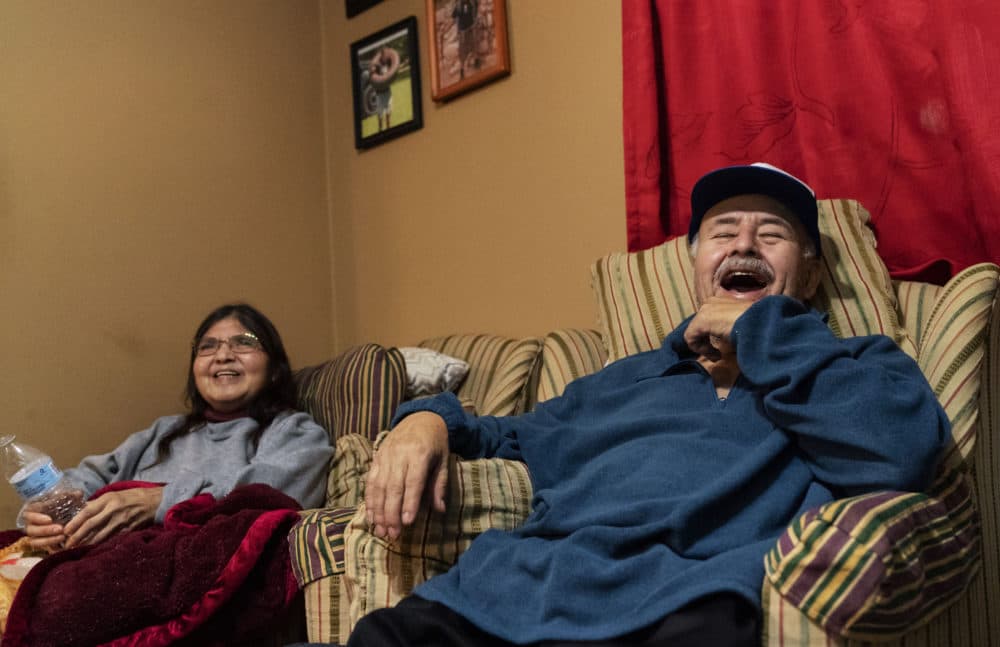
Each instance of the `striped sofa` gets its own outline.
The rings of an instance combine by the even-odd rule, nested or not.
[[[967,268],[944,286],[891,280],[876,252],[867,212],[853,200],[824,200],[819,202],[824,251],[824,277],[814,305],[828,312],[831,329],[840,336],[886,333],[918,361],[953,423],[953,442],[928,493],[881,492],[834,502],[796,518],[766,557],[763,587],[765,645],[858,646],[873,643],[931,647],[1000,645],[1000,477],[996,445],[1000,440],[1000,414],[995,411],[1000,352],[1000,319],[997,315],[998,268],[990,263]],[[349,434],[338,441],[328,509],[312,512],[292,533],[293,554],[305,589],[309,640],[343,642],[355,622],[368,611],[394,604],[417,584],[447,569],[475,536],[488,527],[513,528],[529,513],[531,481],[523,465],[497,459],[469,461],[451,459],[447,513],[425,512],[393,543],[369,535],[359,503],[363,497],[363,473],[378,441]],[[527,410],[537,402],[558,394],[570,379],[597,369],[606,361],[656,347],[664,336],[694,310],[692,268],[684,239],[675,239],[643,252],[608,254],[590,268],[601,326],[599,336],[590,331],[557,331],[541,339],[513,340],[464,335],[428,340],[425,345],[463,358],[477,356],[459,396],[479,413],[499,415]]]
[[[396,603],[418,583],[448,568],[481,530],[494,526],[513,528],[527,515],[531,494],[530,480],[524,465],[508,461],[450,461],[449,513],[445,519],[423,513],[401,539],[397,549],[368,535],[361,506],[364,494],[364,477],[376,446],[406,390],[404,358],[398,349],[369,344],[350,350],[333,362],[299,371],[299,404],[332,432],[336,450],[328,481],[326,507],[306,512],[289,536],[295,574],[303,588],[308,638],[315,642],[346,642],[351,627],[368,610]],[[470,370],[456,393],[466,407],[482,415],[510,415],[530,410],[538,402],[560,394],[567,383],[602,366],[607,357],[598,331],[562,328],[539,338],[513,339],[487,334],[457,334],[425,340],[416,345],[465,360]]]

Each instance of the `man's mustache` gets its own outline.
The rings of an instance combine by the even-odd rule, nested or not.
[[[769,283],[774,280],[774,274],[772,269],[763,259],[752,257],[729,256],[725,258],[715,272],[714,279],[716,283],[720,283],[723,277],[732,272],[744,272],[766,277],[766,282]]]

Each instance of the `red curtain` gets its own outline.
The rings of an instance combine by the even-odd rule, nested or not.
[[[894,277],[940,282],[975,262],[1000,260],[1000,1],[986,0],[623,0],[623,96],[628,249],[644,249],[687,230],[690,188],[704,172],[727,165],[766,160],[808,181],[819,197],[856,198],[871,212],[881,254]]]

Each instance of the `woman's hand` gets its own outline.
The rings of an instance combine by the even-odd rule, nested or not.
[[[79,545],[100,543],[117,534],[137,528],[153,522],[163,494],[163,487],[151,487],[149,488],[137,488],[108,492],[95,499],[88,502],[84,507],[63,529],[66,539],[64,547],[69,548]]]
[[[62,549],[66,537],[63,526],[53,523],[51,518],[46,514],[25,509],[22,515],[25,525],[25,532],[29,539],[29,545],[34,549],[53,553]]]

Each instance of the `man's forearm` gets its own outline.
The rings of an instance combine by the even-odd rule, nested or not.
[[[886,336],[874,336],[837,339],[820,318],[789,301],[775,301],[756,304],[737,323],[737,353],[744,376],[765,393],[764,404],[768,417],[780,428],[795,436],[798,446],[821,480],[849,494],[881,489],[919,490],[925,487],[949,432],[950,424],[916,363]]]

